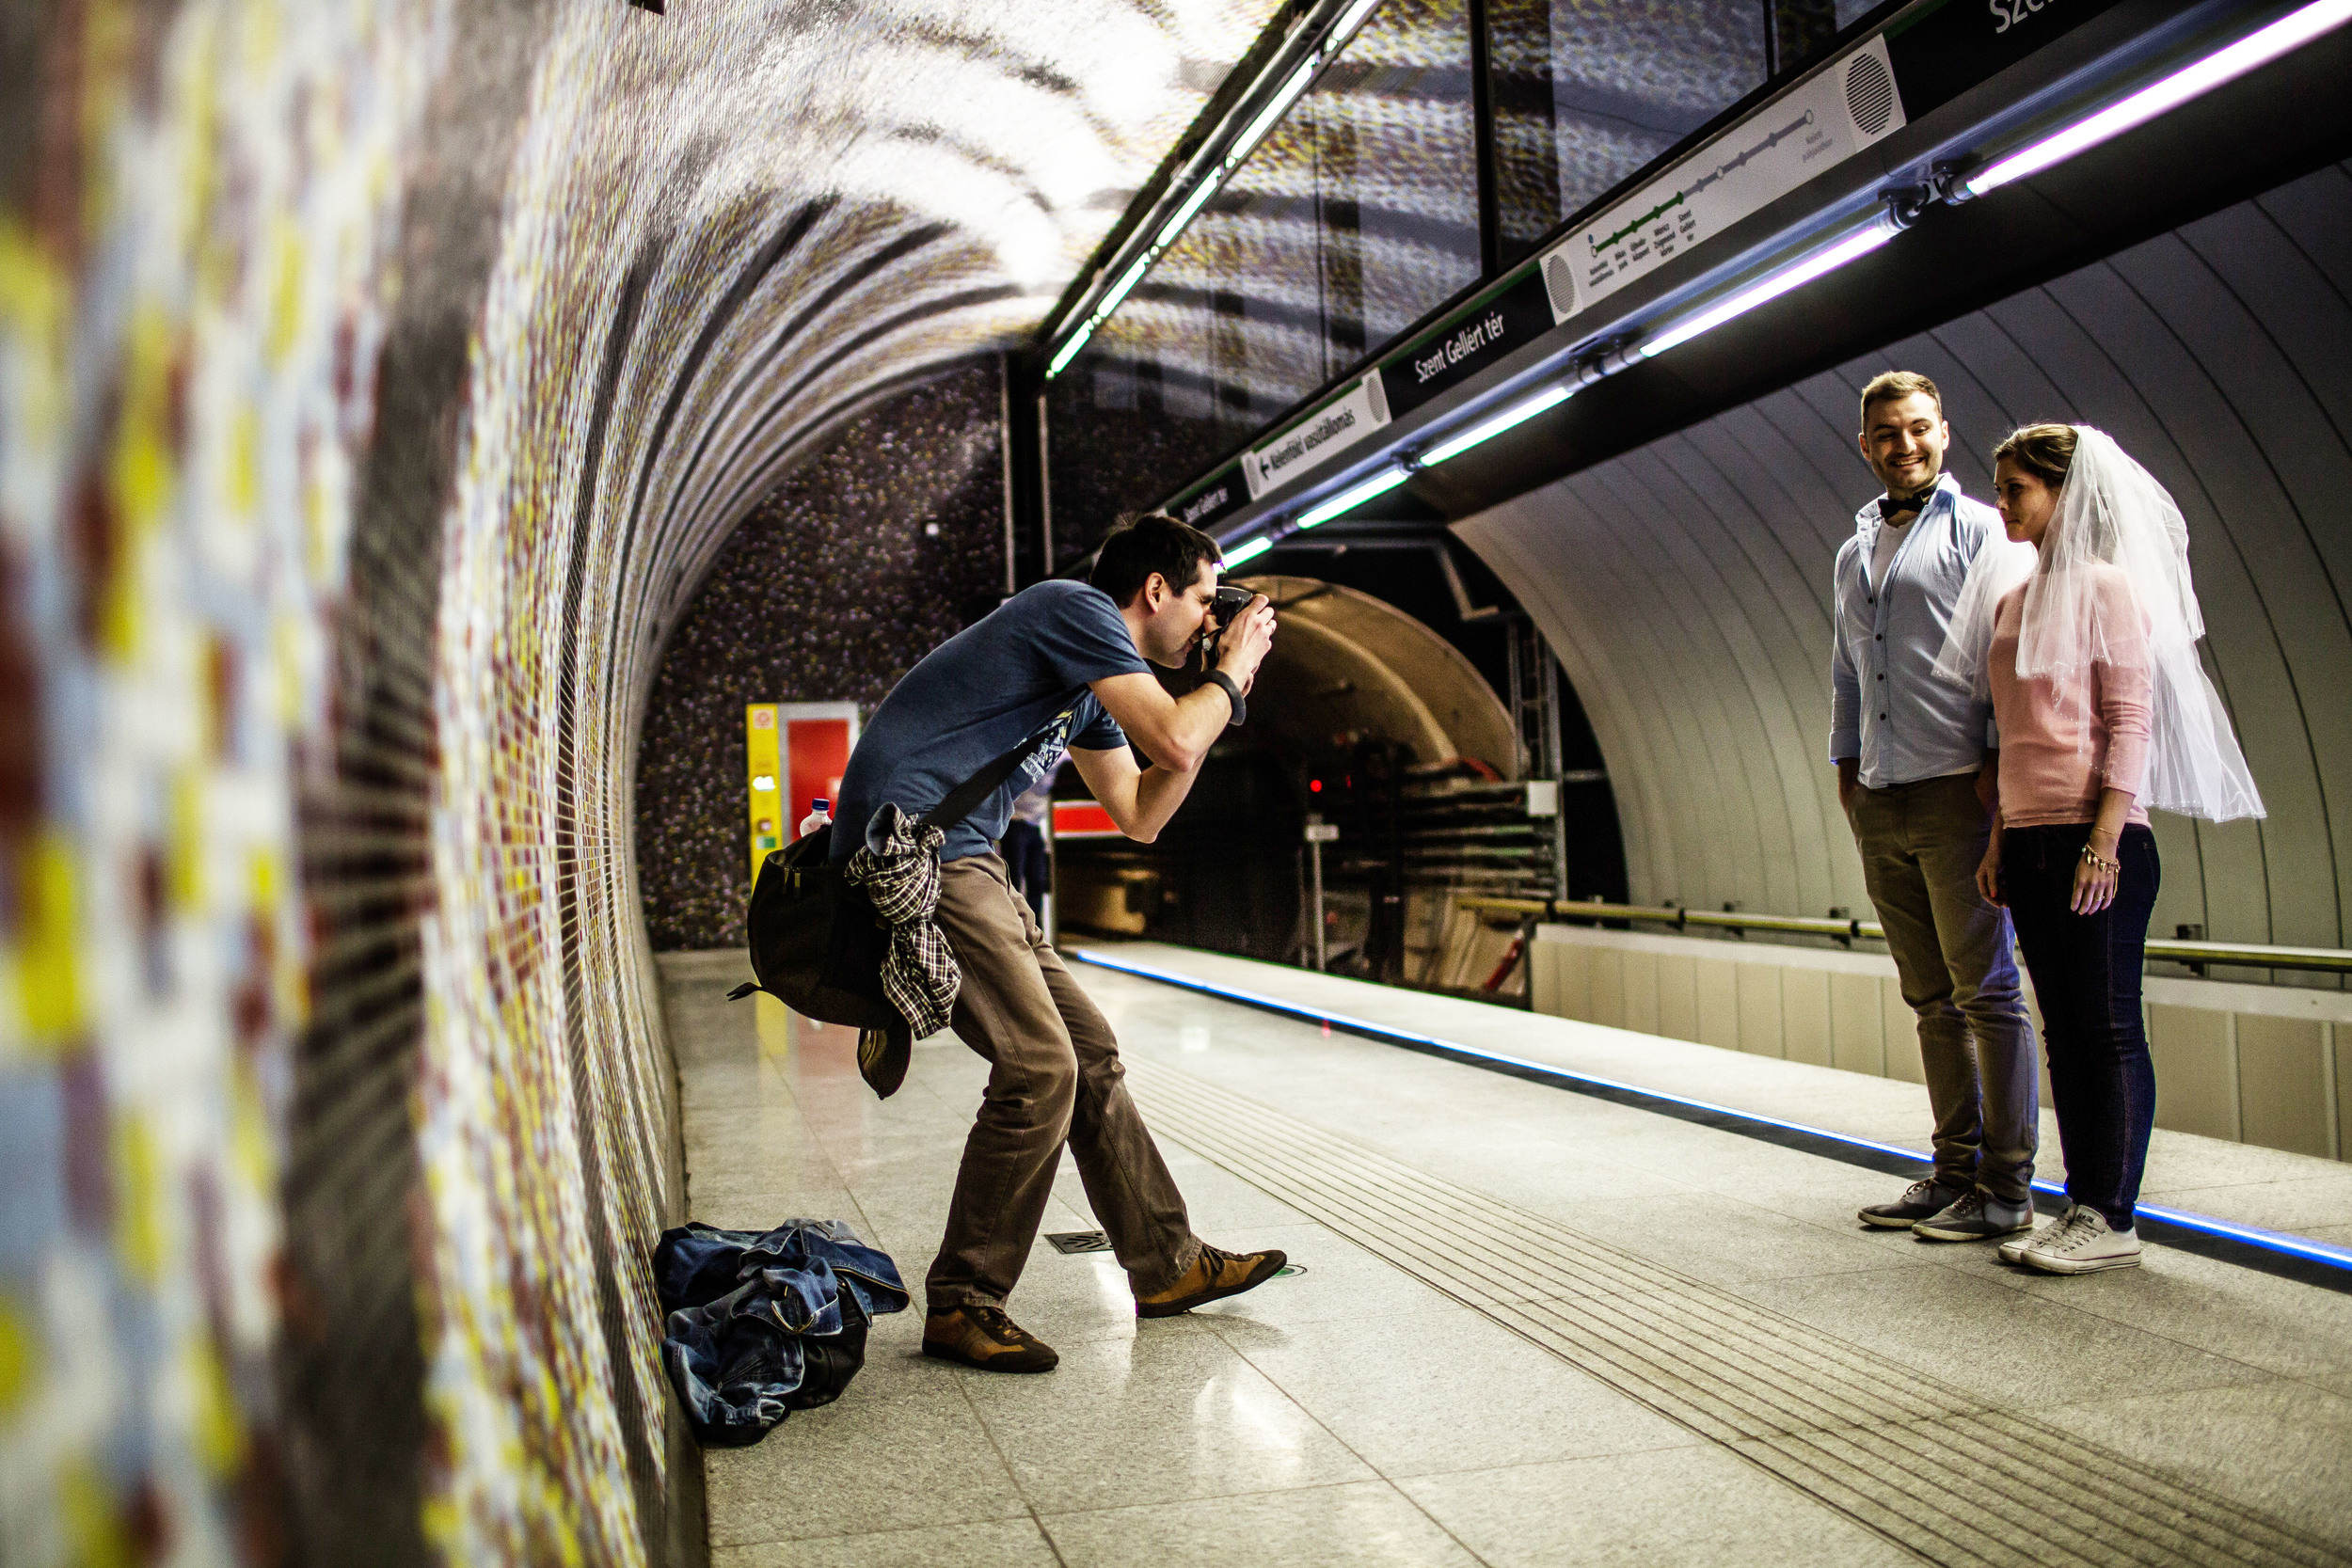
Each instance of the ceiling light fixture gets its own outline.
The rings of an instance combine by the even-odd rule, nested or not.
[[[1057,376],[1083,348],[1090,338],[1100,318],[1090,318],[1079,326],[1064,343],[1048,365],[1045,379],[1050,380]]]
[[[1885,244],[1899,230],[1894,221],[1883,213],[1862,230],[1793,261],[1708,309],[1675,321],[1640,344],[1638,352],[1645,358],[1656,356],[1838,268]]]
[[[1343,42],[1379,2],[1379,0],[1357,0],[1342,16],[1327,36],[1329,42],[1327,47]]]
[[[1134,263],[1108,291],[1093,314],[1092,320],[1097,325],[1110,315],[1140,281],[1153,258],[1150,252]]]
[[[1410,470],[1400,466],[1392,465],[1304,512],[1297,519],[1297,527],[1303,530],[1316,527],[1353,509],[1357,506],[1403,483],[1410,477]]]
[[[1223,563],[1225,570],[1229,571],[1270,550],[1275,541],[1269,536],[1262,536],[1236,546],[1225,554]]]
[[[1219,187],[1225,171],[1220,167],[1207,172],[1185,201],[1162,228],[1153,246],[1155,251],[1165,250],[1182,232],[1200,210]]]
[[[1235,141],[1224,161],[1223,167],[1229,171],[1236,167],[1305,90],[1325,62],[1325,56],[1319,51],[1304,60],[1284,86]]]
[[[1561,404],[1572,396],[1575,388],[1555,386],[1526,399],[1462,433],[1445,440],[1422,454],[1419,460],[1423,467],[1442,464]]]
[[[1227,149],[1221,159],[1206,168],[1180,205],[1162,225],[1152,243],[1053,353],[1043,378],[1049,381],[1059,375],[1159,258],[1177,240],[1231,173],[1237,168],[1309,87],[1319,71],[1341,52],[1352,33],[1378,5],[1380,0],[1354,0]]]

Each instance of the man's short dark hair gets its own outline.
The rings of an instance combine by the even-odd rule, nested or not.
[[[1940,391],[1934,382],[1924,373],[1906,371],[1888,371],[1879,374],[1867,384],[1861,394],[1860,404],[1862,426],[1866,435],[1869,427],[1870,410],[1875,404],[1887,401],[1898,401],[1912,395],[1925,395],[1937,404],[1939,418],[1944,417]]]
[[[1104,540],[1090,576],[1091,584],[1104,592],[1124,610],[1156,572],[1180,594],[1195,582],[1202,561],[1222,564],[1221,551],[1216,541],[1201,531],[1161,512],[1121,517]]]

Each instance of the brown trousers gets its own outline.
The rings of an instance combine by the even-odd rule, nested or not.
[[[1875,789],[1858,786],[1850,815],[1871,897],[1899,973],[1901,995],[1915,1013],[1924,1076],[1934,1121],[1935,1179],[1948,1188],[1979,1188],[2006,1203],[2026,1202],[2038,1141],[2039,1081],[2032,1028],[2024,1006],[2008,916],[1979,895],[1973,879],[1989,842],[1990,825],[1971,776],[1956,776]]]
[[[934,1313],[965,1304],[1002,1306],[1019,1279],[1041,1223],[1064,1146],[1071,1150],[1093,1210],[1138,1294],[1163,1290],[1191,1267],[1200,1253],[1182,1197],[1123,1083],[1123,1069],[1112,1030],[1046,941],[1025,900],[1010,888],[1003,861],[993,853],[946,863],[935,920],[961,969],[961,990],[950,1022],[957,1036],[992,1065],[990,1080],[962,1159],[940,1252],[927,1277],[927,1306]]]

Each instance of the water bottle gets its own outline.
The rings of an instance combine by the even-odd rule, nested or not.
[[[796,836],[804,837],[831,822],[830,800],[823,798],[812,798],[812,812],[800,822]]]

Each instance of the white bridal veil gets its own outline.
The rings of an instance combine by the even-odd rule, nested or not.
[[[1989,656],[1998,603],[2020,581],[2026,585],[2017,654],[2018,678],[2049,677],[2062,693],[2087,694],[2090,682],[2077,677],[2092,664],[2146,669],[2151,688],[2150,768],[2139,804],[2218,822],[2265,814],[2218,694],[2203,670],[2195,646],[2205,630],[2191,578],[2185,519],[2167,490],[2103,432],[2090,426],[2075,426],[2078,445],[2038,558],[2031,546],[1990,543],[1976,558],[1955,609],[1936,673],[1989,695]],[[2117,572],[2129,594],[2112,593]],[[2128,612],[2139,625],[2116,624]]]

